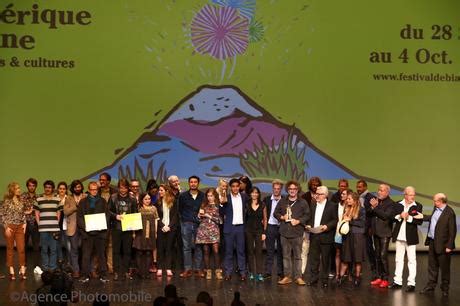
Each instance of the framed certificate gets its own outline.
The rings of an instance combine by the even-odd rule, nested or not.
[[[130,231],[143,229],[141,213],[133,213],[131,214],[124,214],[122,219],[121,222],[122,227],[122,231]]]
[[[106,214],[104,213],[99,213],[97,214],[92,214],[84,215],[85,223],[85,228],[86,232],[103,230],[107,230],[107,225]]]

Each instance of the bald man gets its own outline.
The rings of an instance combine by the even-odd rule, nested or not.
[[[377,198],[370,199],[370,212],[366,215],[370,216],[373,235],[375,252],[376,258],[377,278],[371,281],[371,285],[380,287],[381,288],[387,288],[389,284],[388,279],[389,272],[388,257],[388,249],[390,240],[392,236],[392,225],[394,217],[394,203],[390,196],[390,186],[386,184],[380,184],[377,193]]]
[[[415,283],[417,266],[416,255],[416,246],[419,242],[418,233],[418,225],[422,225],[423,219],[413,218],[422,213],[423,206],[419,203],[415,201],[415,187],[409,186],[404,189],[404,199],[396,203],[394,215],[395,223],[393,231],[392,240],[395,244],[396,249],[395,264],[395,273],[393,283],[388,287],[392,289],[402,289],[404,261],[407,252],[409,274],[407,280],[406,292],[413,292],[415,289]]]
[[[420,293],[425,294],[434,291],[438,278],[439,270],[441,270],[441,288],[443,297],[447,297],[450,283],[450,270],[451,254],[455,246],[456,233],[457,229],[455,212],[451,207],[447,205],[447,196],[441,192],[433,196],[434,206],[433,213],[427,216],[422,216],[424,221],[429,221],[428,232],[425,245],[429,246],[428,269],[428,283]]]

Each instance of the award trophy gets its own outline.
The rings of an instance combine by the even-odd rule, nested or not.
[[[288,205],[286,209],[286,213],[287,217],[285,221],[287,222],[291,222],[292,218],[292,211],[290,206]]]

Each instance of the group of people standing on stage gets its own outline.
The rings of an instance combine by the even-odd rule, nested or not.
[[[276,270],[279,285],[295,284],[312,286],[320,282],[323,288],[328,287],[331,275],[339,286],[350,279],[355,287],[361,285],[362,263],[369,260],[373,286],[397,289],[402,287],[404,259],[407,253],[409,274],[405,291],[414,291],[416,275],[416,246],[419,242],[417,228],[424,220],[429,222],[426,244],[429,248],[428,284],[421,293],[433,291],[441,269],[441,288],[444,295],[448,295],[450,276],[450,255],[455,246],[456,228],[455,212],[447,204],[447,198],[442,192],[433,196],[434,208],[432,215],[422,215],[422,205],[415,201],[415,189],[409,186],[404,189],[404,198],[396,203],[390,197],[390,185],[380,184],[376,196],[370,193],[364,180],[357,181],[355,193],[349,188],[347,179],[339,180],[337,192],[331,195],[318,177],[309,178],[307,192],[301,193],[300,182],[273,180],[271,194],[263,198],[259,188],[253,187],[248,177],[218,180],[218,187],[200,191],[200,177],[192,176],[188,177],[188,190],[181,192],[179,178],[173,174],[164,185],[150,179],[145,193],[140,193],[140,181],[120,179],[115,189],[108,173],[102,173],[97,181],[90,182],[86,193],[81,181],[75,180],[68,186],[64,181],[56,184],[50,180],[43,182],[43,195],[36,195],[37,181],[32,178],[26,181],[27,192],[22,193],[18,183],[9,183],[0,211],[6,239],[8,276],[12,280],[17,279],[13,262],[15,244],[19,259],[19,279],[26,279],[26,257],[25,246],[32,240],[33,257],[41,258],[40,264],[36,264],[35,273],[57,269],[59,263],[66,262],[71,269],[73,277],[86,284],[92,276],[108,282],[108,271],[113,272],[113,281],[132,279],[134,269],[141,278],[172,276],[176,270],[183,279],[192,276],[230,280],[237,271],[241,280],[264,281]],[[140,213],[142,217],[142,230],[123,232],[122,221],[125,214]],[[105,214],[107,229],[87,230],[85,215]],[[396,243],[396,266],[393,281],[389,279],[388,249],[390,240]],[[264,242],[266,250],[265,261],[262,255]]]

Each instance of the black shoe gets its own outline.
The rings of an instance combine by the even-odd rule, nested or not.
[[[354,281],[353,282],[353,283],[355,287],[359,287],[361,283],[361,277],[355,277]]]
[[[230,275],[226,275],[224,279],[224,280],[229,281],[231,280],[231,276]]]
[[[105,283],[109,281],[105,276],[101,275],[99,278],[100,281],[104,283]]]
[[[87,276],[83,276],[79,278],[79,282],[84,283],[85,283],[89,282],[90,278]]]
[[[446,290],[447,291],[442,291],[442,296],[444,297],[448,297],[449,296],[449,292]]]
[[[433,292],[435,289],[432,287],[426,286],[428,287],[423,288],[420,292],[420,294],[425,294]]]
[[[409,285],[407,286],[405,291],[408,292],[414,292],[415,290],[415,286]]]
[[[327,288],[328,287],[328,283],[327,282],[323,282],[322,284],[322,288]]]
[[[307,286],[316,286],[318,282],[319,281],[308,281],[307,284]]]
[[[271,278],[271,274],[267,273],[265,273],[264,275],[263,273],[263,278],[266,279],[267,279]]]
[[[401,289],[402,287],[403,286],[394,282],[393,282],[387,287],[390,289]]]

